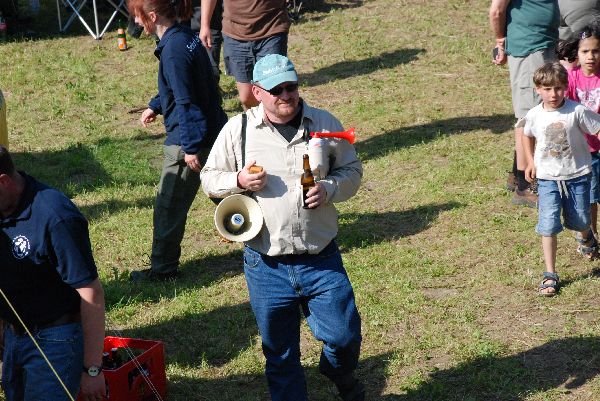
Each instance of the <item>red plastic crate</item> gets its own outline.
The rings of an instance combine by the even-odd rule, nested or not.
[[[161,341],[147,340],[106,336],[104,342],[104,351],[109,352],[113,347],[128,348],[138,352],[142,349],[142,353],[114,370],[104,369],[103,371],[108,387],[108,396],[104,401],[150,401],[165,400],[166,394],[166,378],[164,356],[164,346]],[[147,374],[146,378],[140,371],[140,366]],[[76,401],[82,401],[81,395]],[[154,391],[148,382],[153,385]]]

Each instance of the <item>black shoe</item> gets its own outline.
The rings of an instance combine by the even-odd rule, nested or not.
[[[336,380],[334,383],[338,389],[340,398],[344,401],[365,401],[365,390],[363,384],[351,374],[339,380]]]
[[[176,279],[178,275],[178,271],[176,270],[171,272],[163,273],[158,273],[150,269],[146,269],[139,271],[132,271],[130,274],[130,280],[134,282],[149,281],[166,281]]]
[[[140,37],[142,33],[144,28],[141,26],[135,23],[133,19],[130,19],[128,23],[127,30],[127,34],[131,36],[131,37],[138,38]]]

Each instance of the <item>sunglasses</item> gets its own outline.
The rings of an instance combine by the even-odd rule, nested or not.
[[[269,90],[263,88],[258,85],[255,85],[262,89],[274,96],[277,96],[282,94],[284,90],[288,93],[293,93],[297,91],[298,87],[298,83],[293,83],[287,85],[283,87],[281,86],[277,86]]]

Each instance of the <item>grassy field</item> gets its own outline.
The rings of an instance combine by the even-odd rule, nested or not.
[[[600,400],[600,262],[586,262],[576,254],[573,234],[560,234],[557,267],[564,283],[558,297],[546,300],[536,294],[543,267],[540,239],[535,233],[536,210],[513,206],[503,184],[512,160],[512,115],[507,69],[493,66],[490,61],[493,42],[487,20],[488,0],[326,0],[324,8],[308,13],[291,29],[289,53],[300,73],[302,95],[310,104],[328,109],[347,127],[355,126],[360,140],[355,144],[366,171],[359,195],[339,206],[340,224],[339,244],[356,293],[364,338],[358,374],[365,380],[370,401]],[[241,246],[220,242],[212,223],[214,207],[201,193],[193,204],[183,245],[182,278],[165,284],[130,284],[128,274],[147,265],[152,233],[152,204],[161,164],[162,123],[143,129],[131,109],[143,106],[155,94],[157,65],[151,38],[129,39],[130,50],[118,52],[115,31],[98,42],[82,34],[60,36],[52,34],[0,44],[0,87],[7,97],[11,148],[21,168],[69,194],[89,219],[93,247],[107,299],[108,334],[164,340],[166,349],[169,400],[252,401],[269,399],[259,338],[249,303],[241,263]],[[335,390],[317,371],[320,348],[305,324],[302,329],[302,362],[306,369],[311,401],[335,400]],[[222,77],[226,111],[232,116],[240,110],[231,78]]]

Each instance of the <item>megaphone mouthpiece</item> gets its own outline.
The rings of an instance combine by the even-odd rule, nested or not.
[[[245,222],[245,219],[243,215],[239,213],[234,213],[234,214],[225,219],[224,224],[228,231],[232,234],[237,234],[242,228]]]

